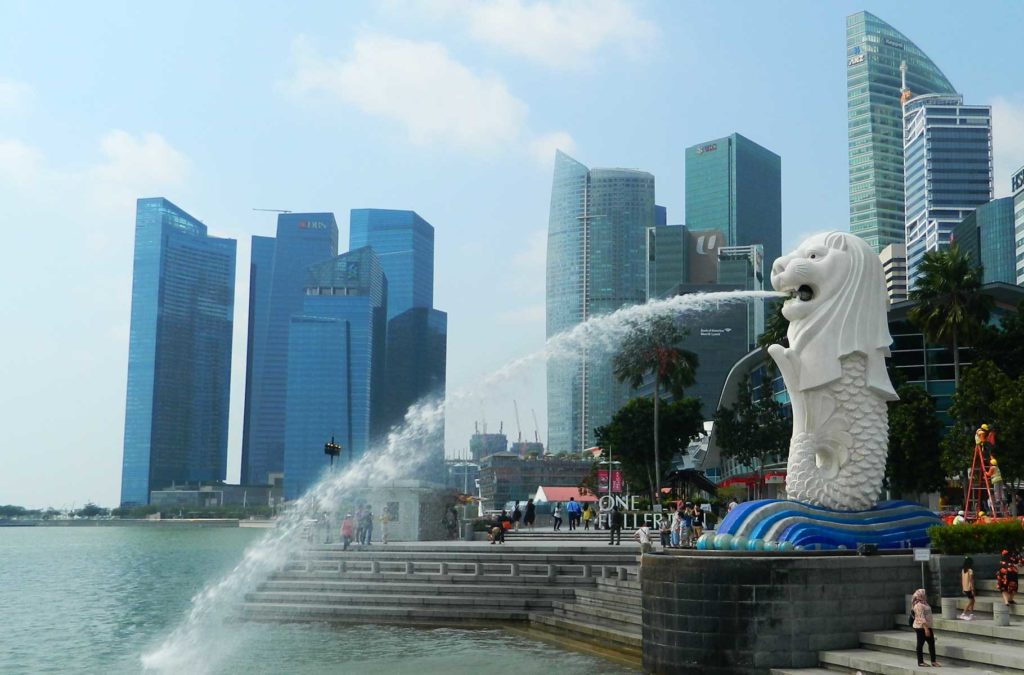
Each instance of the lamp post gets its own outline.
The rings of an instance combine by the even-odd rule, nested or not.
[[[333,434],[330,442],[326,443],[324,447],[324,453],[330,457],[330,463],[333,471],[333,465],[334,459],[340,455],[341,449],[341,445],[336,443]]]

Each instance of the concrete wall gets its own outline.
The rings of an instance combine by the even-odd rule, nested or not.
[[[645,671],[653,673],[699,673],[766,674],[772,668],[817,666],[817,651],[858,647],[858,632],[893,628],[893,615],[904,612],[905,595],[920,587],[921,570],[910,554],[861,556],[845,554],[762,554],[697,551],[644,556],[641,574],[643,601],[643,658]]]

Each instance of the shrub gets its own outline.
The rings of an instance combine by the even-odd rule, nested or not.
[[[959,555],[987,553],[999,553],[1003,550],[1024,550],[1024,527],[1016,520],[983,524],[939,525],[929,528],[927,532],[931,542],[931,548],[942,554]]]

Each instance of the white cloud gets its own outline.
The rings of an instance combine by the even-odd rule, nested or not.
[[[554,137],[564,145],[572,145],[571,137],[565,132],[539,136],[535,142],[527,128],[528,106],[510,92],[502,79],[495,75],[475,72],[451,56],[447,49],[439,43],[418,41],[375,34],[358,37],[346,59],[332,59],[318,55],[305,38],[297,38],[294,49],[295,71],[285,86],[288,91],[301,96],[327,95],[369,114],[387,119],[399,125],[412,143],[423,146],[449,145],[484,154],[519,146],[532,150],[533,143]]]
[[[185,156],[169,144],[159,133],[146,133],[137,137],[122,130],[113,130],[104,135],[99,144],[103,160],[83,173],[80,177],[100,208],[124,211],[126,204],[131,205],[137,197],[161,195],[181,186],[188,172],[189,163]]]
[[[462,22],[471,37],[476,41],[554,68],[571,69],[583,67],[600,51],[609,48],[616,48],[630,55],[640,54],[657,38],[658,31],[654,23],[637,15],[635,5],[624,0],[563,0],[558,2],[519,0],[395,0],[388,5],[392,11],[407,14],[411,11],[430,19],[447,19]]]
[[[32,88],[27,84],[10,79],[4,78],[0,78],[0,112],[20,110],[27,107],[33,94]]]
[[[575,150],[575,144],[570,134],[562,131],[544,134],[533,138],[528,144],[529,151],[537,162],[548,167],[553,162],[555,151],[559,150],[572,155]]]
[[[122,130],[111,130],[98,140],[99,158],[97,162],[77,170],[52,166],[42,151],[15,139],[0,139],[0,180],[25,192],[46,198],[58,193],[72,200],[88,199],[94,209],[107,213],[123,213],[131,209],[137,197],[163,194],[182,185],[188,172],[188,160],[158,133],[146,133],[136,136]]]
[[[1009,196],[1011,187],[1010,183],[1011,173],[1024,165],[1024,98],[1019,96],[1012,99],[998,97],[992,101],[993,129],[994,179],[995,197]]]

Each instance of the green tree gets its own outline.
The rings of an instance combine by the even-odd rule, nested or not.
[[[1024,375],[1024,301],[1018,305],[1016,312],[1008,312],[1002,316],[998,326],[986,326],[982,328],[975,345],[974,352],[975,361],[988,360],[999,364],[1000,369],[1014,380]]]
[[[908,298],[916,303],[909,313],[909,319],[924,335],[929,342],[950,346],[953,353],[955,387],[960,385],[960,362],[959,347],[970,347],[981,334],[990,314],[994,302],[991,297],[980,292],[982,276],[982,268],[972,266],[969,259],[955,243],[945,250],[926,252],[919,266],[919,276]]]
[[[659,422],[660,394],[662,386],[676,398],[682,398],[685,389],[694,383],[699,360],[697,354],[679,347],[689,332],[677,325],[671,317],[656,316],[644,321],[634,321],[613,359],[612,364],[614,375],[621,382],[627,382],[635,389],[641,386],[648,375],[654,375],[653,402],[653,417],[654,495],[660,494],[660,443]]]
[[[896,494],[932,492],[941,488],[945,480],[939,446],[942,435],[942,424],[937,417],[934,401],[924,388],[918,385],[904,384],[896,389],[900,400],[888,402],[889,450],[885,476],[886,486]]]
[[[91,502],[87,502],[83,507],[75,512],[75,515],[88,518],[108,514],[109,510],[101,507]]]
[[[993,420],[996,432],[996,442],[992,453],[998,460],[1002,475],[1007,484],[1016,484],[1019,479],[1024,478],[1024,417],[1021,413],[1024,409],[1024,375],[1015,379],[1001,379],[997,387],[996,398],[992,406]]]
[[[760,498],[763,482],[763,471],[766,464],[779,460],[787,448],[792,434],[792,421],[781,404],[772,396],[758,396],[749,378],[745,376],[739,385],[739,395],[735,404],[718,410],[714,415],[716,439],[723,457],[731,458],[745,465],[757,468],[758,476],[757,493]]]
[[[660,486],[651,470],[651,457],[656,448],[650,431],[654,416],[654,402],[645,396],[632,399],[616,412],[609,424],[595,429],[597,443],[604,449],[610,449],[614,460],[621,463],[624,480],[632,486],[648,485],[653,496],[657,494]],[[703,418],[700,399],[687,397],[660,405],[661,423],[658,428],[658,460],[668,463],[676,452],[685,452],[691,440],[698,438],[703,432]]]
[[[952,403],[948,412],[954,423],[941,443],[942,453],[942,466],[948,476],[964,477],[970,468],[974,445],[974,431],[982,422],[995,426],[997,431],[997,443],[1001,443],[999,431],[999,422],[996,418],[997,400],[1011,388],[1012,382],[992,361],[979,361],[964,370],[962,381],[952,397]]]

